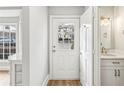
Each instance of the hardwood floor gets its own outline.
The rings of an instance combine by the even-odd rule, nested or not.
[[[48,85],[49,86],[80,86],[80,80],[49,80]]]
[[[0,71],[0,86],[9,86],[10,84],[10,76],[8,71]]]

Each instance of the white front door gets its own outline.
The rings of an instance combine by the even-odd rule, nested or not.
[[[50,75],[51,79],[58,80],[78,80],[79,78],[79,17],[75,17],[63,16],[65,17],[59,16],[54,16],[50,17]]]
[[[80,37],[80,54],[81,52],[80,57],[81,57],[80,60],[80,66],[81,64],[80,69],[81,70],[80,73],[81,84],[84,85],[89,85],[87,86],[93,85],[93,14],[92,10],[93,11],[92,7],[89,7],[83,14],[81,17],[80,22],[81,20],[81,24]]]

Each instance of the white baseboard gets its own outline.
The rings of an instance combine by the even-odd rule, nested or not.
[[[49,75],[47,75],[42,84],[42,86],[47,86],[49,79]]]

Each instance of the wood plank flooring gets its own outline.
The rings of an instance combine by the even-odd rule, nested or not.
[[[0,86],[9,86],[10,84],[10,78],[9,71],[0,71]]]
[[[48,85],[49,86],[80,86],[80,80],[49,80]]]

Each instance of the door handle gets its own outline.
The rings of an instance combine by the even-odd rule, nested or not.
[[[117,70],[115,68],[114,72],[115,70],[114,76],[117,76]]]
[[[118,68],[118,76],[120,76],[120,70]]]

